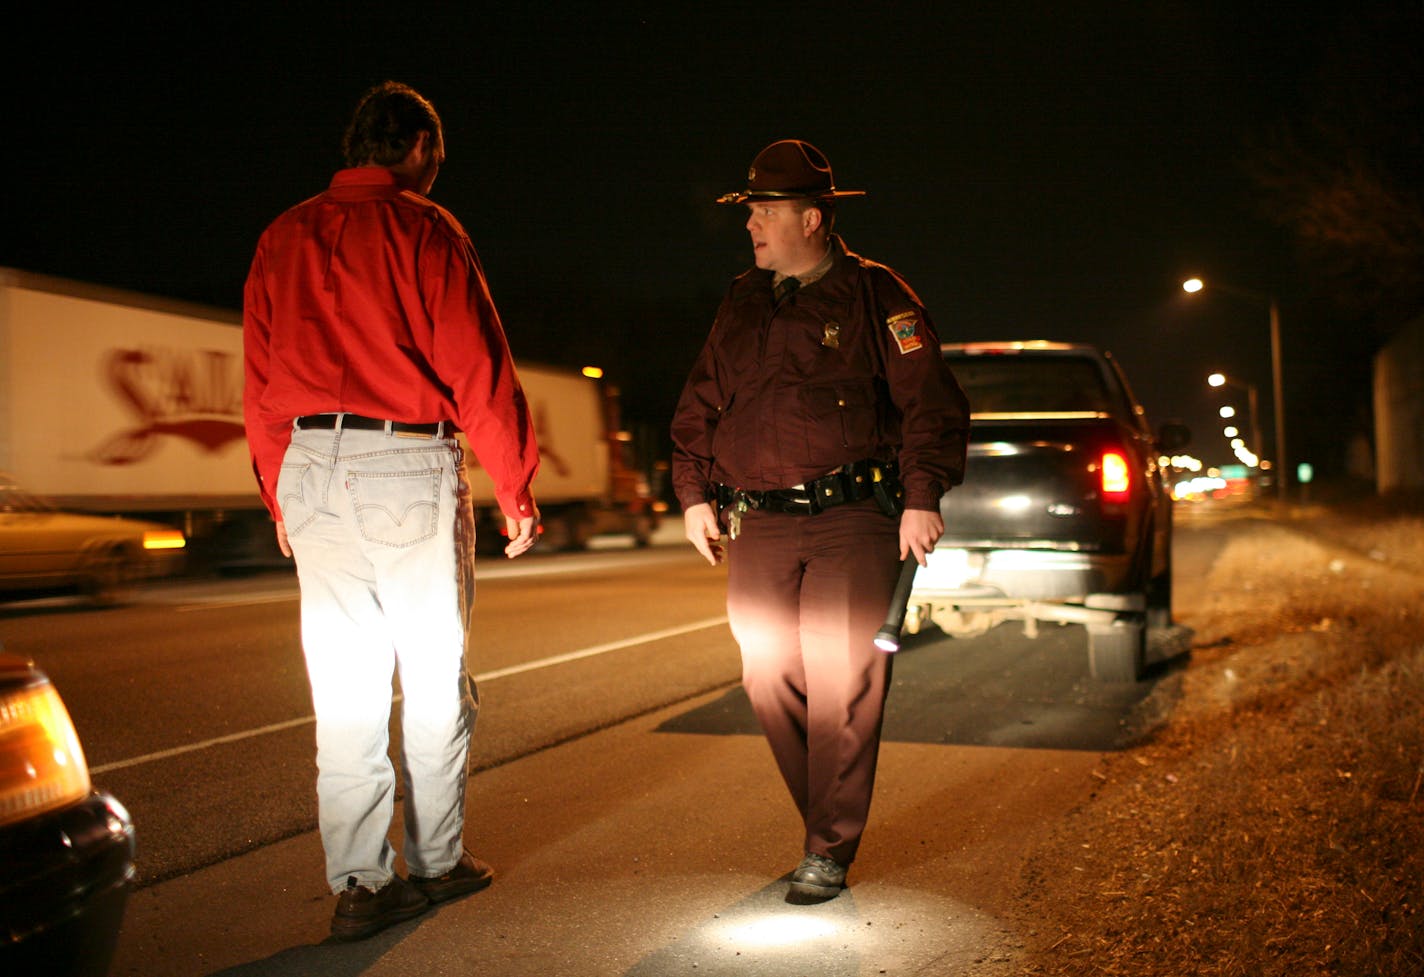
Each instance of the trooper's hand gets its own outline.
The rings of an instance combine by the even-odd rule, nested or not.
[[[902,514],[899,528],[900,544],[900,557],[902,561],[912,554],[920,566],[926,566],[927,556],[943,533],[944,526],[941,514],[937,511],[913,509],[906,509]]]
[[[722,534],[718,525],[715,513],[710,503],[700,503],[684,511],[685,534],[687,538],[712,566],[716,566],[723,560],[724,552],[721,543]]]
[[[506,516],[506,530],[510,540],[504,549],[506,557],[512,559],[528,551],[537,542],[539,522],[539,512],[537,506],[534,506],[532,515],[516,519]]]
[[[275,525],[276,539],[280,550],[285,557],[292,558],[293,554],[285,527],[284,521],[277,521]]]

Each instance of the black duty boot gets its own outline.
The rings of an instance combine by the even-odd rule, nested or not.
[[[845,886],[845,880],[848,868],[826,856],[808,852],[800,863],[792,876],[788,901],[799,902],[816,902],[828,900],[838,895]]]

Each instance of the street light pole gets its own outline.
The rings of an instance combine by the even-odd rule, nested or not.
[[[1278,303],[1273,294],[1269,299],[1269,307],[1273,384],[1273,408],[1275,424],[1276,456],[1277,472],[1276,476],[1277,498],[1285,502],[1286,490],[1287,457],[1285,435],[1281,354]]]

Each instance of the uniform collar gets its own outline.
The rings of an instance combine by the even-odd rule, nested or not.
[[[801,287],[809,285],[824,277],[831,269],[839,255],[845,253],[845,248],[839,237],[833,234],[828,241],[827,252],[814,268],[805,273],[794,276],[789,276],[779,273],[774,274],[771,281],[773,289],[788,277],[794,277],[798,279]]]

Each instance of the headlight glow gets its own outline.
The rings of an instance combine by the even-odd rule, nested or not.
[[[183,549],[186,544],[183,534],[176,530],[154,530],[143,532],[143,549],[148,550],[160,550]]]
[[[1031,499],[1026,495],[1019,494],[1002,497],[995,503],[999,509],[1012,513],[1018,513],[1026,511],[1031,505]]]
[[[89,773],[76,732],[59,695],[46,680],[0,695],[0,825],[18,821],[36,814],[66,806],[87,796],[91,788]]]

